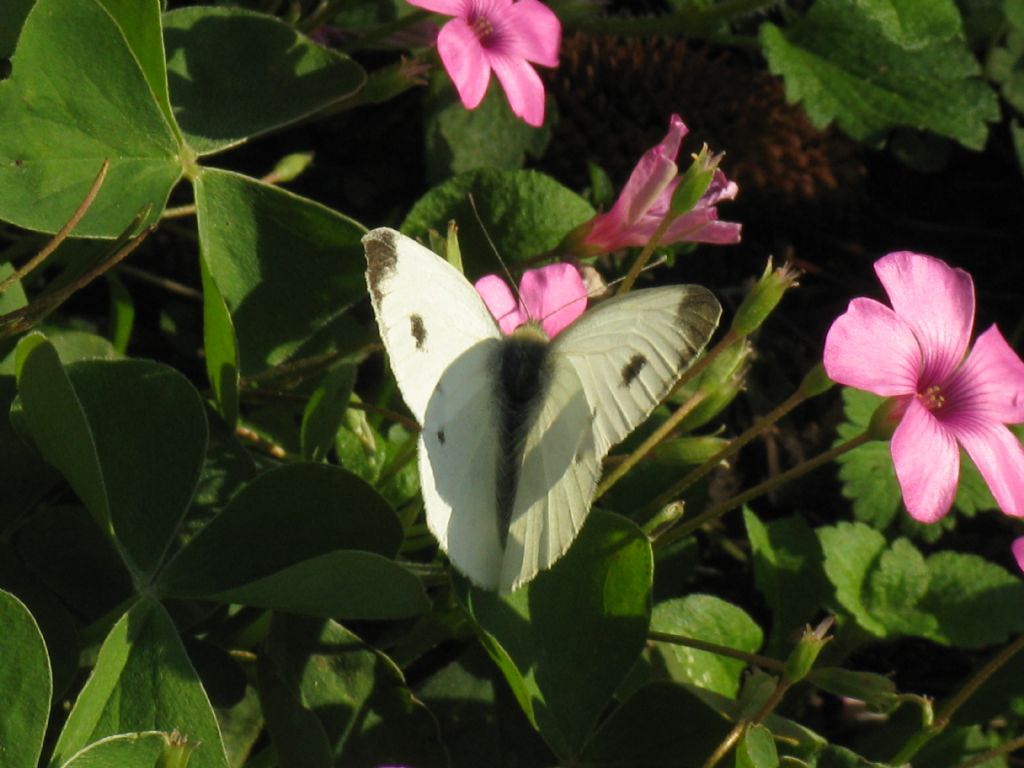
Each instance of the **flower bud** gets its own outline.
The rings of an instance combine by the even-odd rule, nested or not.
[[[804,629],[802,636],[786,661],[784,671],[785,679],[792,683],[798,682],[808,675],[822,649],[831,639],[826,634],[832,623],[831,619],[827,619],[813,630],[808,627]]]
[[[796,284],[799,273],[788,265],[773,270],[770,258],[763,275],[745,299],[737,311],[732,324],[732,331],[744,337],[757,329],[777,306],[785,292]]]
[[[669,216],[674,219],[692,210],[707,191],[712,181],[721,158],[722,154],[712,155],[706,143],[705,144],[683,176],[672,195],[669,207]]]
[[[824,393],[834,386],[834,382],[830,379],[825,371],[823,364],[818,363],[805,375],[799,386],[799,391],[804,397],[809,398],[817,396]]]
[[[679,424],[680,431],[691,431],[705,424],[719,414],[732,402],[743,387],[752,349],[745,340],[731,345],[716,356],[709,364],[705,370],[677,392],[671,399],[675,402],[685,402],[698,393],[702,395],[702,400]]]
[[[907,403],[895,398],[887,398],[881,402],[872,415],[868,425],[867,431],[872,440],[889,441],[901,419]]]
[[[833,667],[821,667],[810,672],[807,679],[818,688],[838,696],[843,696],[864,701],[872,710],[882,712],[891,711],[899,702],[896,686],[889,678],[876,673]]]

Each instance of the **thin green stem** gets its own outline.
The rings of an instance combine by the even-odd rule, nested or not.
[[[809,397],[801,387],[767,414],[759,419],[749,428],[701,465],[697,467],[660,495],[648,506],[647,513],[659,509],[682,495],[686,490],[716,467],[724,460],[733,455],[772,426],[794,408]]]
[[[716,519],[732,509],[739,507],[753,499],[766,493],[831,461],[837,457],[869,441],[872,437],[865,432],[788,470],[714,506],[689,521],[665,530],[654,542],[654,547],[663,547],[690,534],[707,523]]]
[[[893,765],[901,765],[906,763],[926,744],[946,728],[959,708],[997,671],[1007,663],[1010,659],[1024,648],[1024,633],[1004,648],[984,665],[966,683],[942,708],[931,725],[918,731],[910,737],[889,763]]]
[[[785,666],[784,662],[773,658],[746,652],[693,638],[658,631],[650,630],[647,635],[650,640],[688,647],[744,661],[749,664],[755,664],[764,668],[782,672]]]
[[[973,766],[981,765],[995,758],[1003,756],[1020,749],[1024,748],[1024,736],[1022,736],[1011,740],[999,746],[977,755],[961,764],[958,768],[973,768]]]

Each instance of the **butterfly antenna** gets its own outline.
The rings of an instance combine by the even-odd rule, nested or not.
[[[520,306],[525,306],[519,291],[518,285],[492,238],[478,211],[473,194],[468,192],[467,196],[469,203],[478,224],[494,254]]]

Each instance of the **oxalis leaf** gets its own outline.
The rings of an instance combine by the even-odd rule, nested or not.
[[[999,119],[998,101],[993,90],[978,77],[981,67],[959,36],[949,36],[950,21],[937,23],[945,35],[929,38],[927,23],[921,29],[915,20],[908,32],[888,14],[882,26],[877,25],[881,3],[852,3],[841,0],[818,0],[804,17],[783,29],[769,22],[761,26],[761,42],[772,72],[785,78],[788,100],[802,102],[813,123],[821,128],[835,120],[841,129],[856,139],[873,144],[882,144],[890,130],[900,126],[929,131],[955,139],[973,150],[983,148],[988,134],[987,123]]]
[[[227,761],[212,707],[187,655],[171,619],[162,606],[153,601],[143,600],[138,603],[115,624],[100,648],[94,669],[68,717],[54,750],[52,762],[57,766],[100,738],[139,731],[179,731],[199,745],[191,756],[190,768],[227,768]]]
[[[836,590],[836,599],[866,630],[880,637],[907,635],[926,638],[942,644],[974,648],[1003,642],[1009,634],[1024,629],[1024,616],[1019,607],[1024,601],[1024,582],[1001,567],[978,556],[951,552],[939,552],[925,559],[907,539],[897,539],[890,546],[879,532],[858,522],[817,529],[825,555],[825,571]]]
[[[159,39],[159,18],[155,13],[123,14],[129,37],[107,7],[98,0],[38,0],[24,23],[12,61],[12,75],[0,85],[0,217],[23,227],[54,233],[78,207],[106,159],[111,166],[98,196],[74,232],[81,236],[113,237],[119,235],[146,206],[152,207],[146,223],[156,220],[182,171],[177,130],[164,110],[166,99],[153,93],[166,79],[160,50],[155,58],[146,41]],[[120,3],[106,0],[115,11],[121,11]],[[140,63],[139,53],[145,54],[145,63]]]
[[[570,230],[594,215],[594,210],[584,199],[548,176],[535,171],[484,169],[458,176],[432,189],[416,203],[401,226],[402,232],[425,241],[429,229],[444,233],[450,220],[457,222],[461,253],[468,274],[475,275],[497,271],[497,260],[468,199],[471,194],[484,227],[497,247],[502,258],[511,263],[554,249]]]
[[[8,702],[16,702],[15,706],[0,706],[0,757],[8,768],[35,768],[41,751],[49,713],[51,692],[51,675],[46,646],[37,624],[28,609],[10,593],[0,590],[0,627],[3,631],[3,652],[0,656],[0,688]]]
[[[455,579],[456,596],[478,624],[483,644],[505,676],[525,713],[554,751],[564,760],[580,752],[608,701],[641,653],[649,623],[653,559],[649,542],[637,527],[621,516],[594,509],[576,541],[562,559],[523,588],[511,593],[496,593],[474,588],[462,576]]]

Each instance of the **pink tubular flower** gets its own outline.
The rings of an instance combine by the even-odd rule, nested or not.
[[[1024,537],[1020,537],[1013,542],[1011,546],[1012,551],[1021,570],[1024,571]]]
[[[535,0],[408,0],[412,5],[431,11],[455,17],[443,26],[437,38],[438,51],[466,109],[475,109],[483,99],[493,70],[505,91],[513,112],[531,126],[541,126],[544,120],[545,102],[544,85],[530,63],[548,67],[557,67],[561,35],[561,25],[556,15],[546,6]]]
[[[907,510],[916,520],[930,524],[944,516],[952,505],[959,477],[959,443],[977,466],[1003,512],[1024,517],[1024,448],[1005,425],[1024,422],[1024,364],[994,325],[980,335],[967,355],[974,318],[974,287],[970,275],[933,257],[909,252],[894,252],[878,260],[874,267],[893,308],[867,298],[855,298],[828,331],[824,353],[825,372],[836,382],[896,399],[899,422],[891,440],[891,454]]]
[[[614,206],[607,212],[595,217],[590,231],[584,239],[584,245],[603,253],[625,247],[645,245],[668,211],[672,196],[680,181],[675,161],[682,140],[688,130],[679,115],[672,115],[668,132],[661,143],[646,152],[635,167]],[[734,199],[739,188],[721,172],[716,170],[711,185],[691,211],[677,218],[668,229],[660,242],[665,245],[684,241],[729,244],[738,242],[740,238],[740,224],[719,221],[716,206],[719,201]]]
[[[498,322],[501,332],[507,335],[523,324],[532,321],[537,321],[550,339],[554,337],[584,312],[587,301],[587,293],[582,277],[576,268],[568,264],[561,263],[549,265],[535,270],[527,270],[519,282],[519,301],[515,298],[506,282],[496,275],[485,275],[474,284],[488,309]]]

